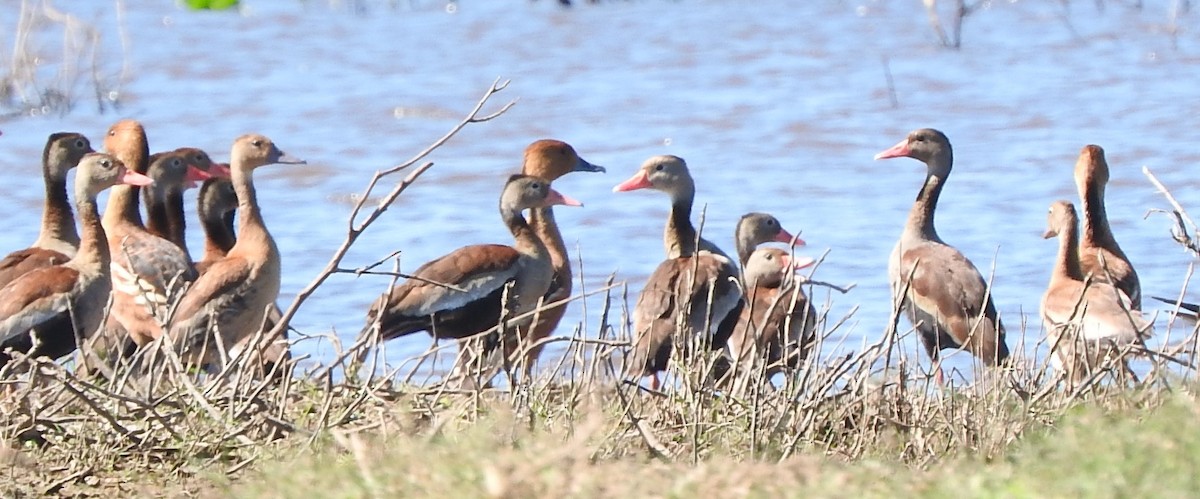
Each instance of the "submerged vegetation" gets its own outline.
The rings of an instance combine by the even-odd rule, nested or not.
[[[1200,419],[1191,351],[1198,338],[1194,330],[1163,352],[1138,350],[1138,379],[1113,375],[1120,360],[1114,358],[1071,386],[1060,382],[1040,359],[1024,357],[1019,347],[1009,367],[973,372],[970,383],[939,387],[902,345],[915,340],[911,331],[890,327],[877,342],[852,351],[841,343],[842,319],[821,311],[819,349],[801,368],[771,383],[744,383],[733,389],[712,386],[707,377],[708,349],[694,348],[671,363],[664,391],[651,390],[623,379],[620,352],[627,348],[629,304],[620,282],[587,292],[590,308],[600,299],[600,324],[541,341],[566,343],[563,356],[543,365],[535,378],[511,377],[506,386],[484,389],[484,383],[428,383],[412,380],[435,350],[397,366],[381,365],[380,346],[367,336],[322,364],[296,357],[264,376],[235,357],[222,372],[199,375],[187,369],[170,348],[143,350],[159,357],[148,372],[126,365],[88,377],[55,362],[17,357],[0,383],[0,492],[7,496],[62,495],[224,495],[260,497],[456,495],[465,497],[740,496],[1079,496],[1185,495],[1196,490],[1200,463]],[[511,104],[480,114],[504,84],[494,84],[462,122],[411,160],[376,174],[351,213],[346,238],[324,270],[283,312],[284,325],[331,274],[370,272],[381,263],[350,270],[341,261],[357,238],[432,165],[423,158],[464,127],[500,116]],[[1196,229],[1176,204],[1176,240],[1191,249]],[[371,193],[387,184],[391,190],[380,199]],[[300,336],[293,343],[324,338]]]

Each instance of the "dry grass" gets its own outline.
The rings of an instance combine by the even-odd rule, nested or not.
[[[66,366],[40,359],[20,358],[0,374],[0,491],[4,496],[103,495],[367,496],[435,495],[513,497],[887,495],[1182,495],[1196,489],[1200,441],[1190,348],[1200,340],[1194,332],[1164,354],[1137,350],[1139,379],[1118,375],[1123,359],[1114,358],[1071,385],[1060,383],[1043,365],[1018,353],[1010,369],[973,372],[971,384],[937,388],[902,346],[913,333],[889,326],[878,342],[851,352],[841,344],[842,325],[852,317],[820,317],[820,355],[810,355],[803,367],[769,384],[752,378],[730,385],[710,381],[714,358],[705,345],[681,335],[663,393],[621,379],[620,351],[627,348],[630,298],[623,283],[610,283],[576,306],[599,307],[599,323],[547,341],[565,343],[564,355],[542,368],[538,379],[519,378],[501,389],[480,389],[496,370],[484,362],[447,383],[428,377],[437,348],[394,366],[383,365],[379,346],[369,335],[302,373],[297,357],[266,376],[236,357],[219,373],[189,371],[170,348],[146,350],[145,358],[84,377]],[[505,87],[497,81],[458,127],[407,163],[376,175],[351,215],[346,239],[325,269],[286,310],[286,321],[330,275],[341,272],[345,251],[431,163],[419,164],[425,155],[464,126],[489,120],[504,112],[478,115],[489,98]],[[360,213],[377,183],[414,166],[373,209]],[[1179,222],[1185,247],[1197,229]],[[510,380],[523,366],[505,366]],[[1040,336],[1023,330],[1016,338]]]

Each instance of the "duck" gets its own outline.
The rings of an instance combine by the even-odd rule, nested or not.
[[[658,389],[661,384],[660,373],[666,370],[673,347],[673,337],[680,323],[686,336],[700,336],[713,350],[724,349],[744,303],[737,265],[714,244],[699,238],[690,217],[695,191],[694,180],[683,158],[671,155],[659,155],[647,159],[633,176],[613,188],[614,192],[625,192],[641,189],[652,189],[667,193],[672,203],[664,242],[668,258],[656,267],[640,293],[633,312],[633,345],[625,360],[626,374],[634,378],[651,377],[651,388]]]
[[[1141,291],[1137,273],[1128,258],[1115,239],[1108,221],[1105,205],[1105,190],[1110,174],[1104,151],[1099,145],[1086,145],[1082,149],[1075,165],[1074,176],[1083,211],[1082,228],[1079,244],[1080,265],[1084,275],[1091,275],[1095,281],[1111,283],[1127,295],[1134,310],[1141,310]]]
[[[378,334],[383,342],[425,330],[436,339],[462,339],[478,335],[496,327],[502,318],[502,311],[506,309],[510,318],[533,310],[549,290],[555,277],[550,252],[534,229],[522,215],[522,210],[555,206],[583,206],[580,202],[551,188],[548,179],[517,173],[507,179],[498,204],[501,218],[513,237],[515,245],[481,244],[462,247],[422,265],[413,272],[413,277],[379,297],[370,307],[362,335]],[[495,348],[497,335],[489,334],[488,348]],[[517,327],[528,327],[528,319],[512,324]],[[509,301],[504,303],[506,288]]]
[[[1005,329],[994,305],[990,288],[975,265],[959,250],[943,242],[935,229],[934,218],[938,199],[953,167],[953,154],[950,142],[945,134],[935,129],[925,128],[911,131],[906,138],[892,147],[877,154],[875,160],[904,157],[913,158],[926,164],[927,175],[909,214],[901,236],[890,255],[888,272],[894,303],[901,307],[919,334],[923,346],[934,365],[936,379],[939,385],[944,384],[944,375],[940,366],[940,351],[944,349],[966,349],[988,366],[1002,365],[1008,361],[1009,350],[1005,340]]]
[[[11,360],[9,349],[32,356],[45,356],[56,359],[75,351],[77,338],[85,338],[97,331],[103,322],[111,288],[109,247],[99,213],[96,198],[101,191],[116,185],[145,186],[152,182],[149,178],[128,169],[116,158],[105,153],[87,153],[79,162],[74,191],[79,222],[83,230],[78,251],[67,261],[61,264],[35,269],[0,288],[0,366],[7,365]]]
[[[194,264],[199,275],[203,275],[211,265],[225,257],[236,242],[236,235],[234,227],[234,219],[238,205],[238,200],[230,179],[226,177],[214,177],[204,181],[199,190],[197,205],[197,209],[204,235],[204,250],[201,259]]]
[[[103,335],[95,349],[104,350],[104,345],[125,345],[127,339],[140,347],[162,336],[172,305],[179,299],[186,284],[195,279],[195,272],[188,255],[174,243],[151,233],[145,228],[139,210],[139,185],[119,185],[112,188],[103,220],[112,258],[113,302]],[[106,150],[133,171],[145,175],[149,166],[148,142],[143,124],[135,120],[124,118],[109,128],[104,141]]]
[[[543,304],[560,302],[569,298],[573,288],[573,275],[571,261],[560,230],[556,221],[552,207],[536,207],[529,210],[528,223],[549,253],[553,274],[550,286],[544,295]],[[606,171],[604,167],[593,164],[582,158],[569,143],[553,139],[543,139],[532,142],[524,151],[522,174],[541,178],[551,183],[572,172],[589,172],[602,173]],[[567,303],[541,310],[529,327],[517,329],[518,341],[505,341],[505,359],[513,361],[520,350],[526,348],[521,370],[526,377],[530,376],[543,347],[537,343],[551,334],[557,327],[566,312]],[[461,365],[471,365],[469,361]]]
[[[181,249],[191,262],[186,241],[186,226],[183,210],[183,192],[214,175],[212,161],[204,151],[192,148],[182,148],[172,151],[151,155],[146,175],[155,181],[152,186],[142,190],[143,200],[147,215],[146,228],[148,232],[171,242]]]
[[[1109,282],[1101,281],[1083,271],[1078,246],[1078,216],[1074,205],[1062,199],[1050,205],[1045,239],[1058,237],[1059,247],[1047,289],[1042,298],[1040,312],[1054,354],[1052,358],[1054,368],[1075,383],[1081,381],[1089,369],[1099,367],[1107,356],[1113,355],[1122,348],[1139,343],[1153,335],[1153,325],[1140,311],[1132,308],[1132,299],[1122,290]]]
[[[199,277],[203,275],[213,263],[225,257],[236,242],[234,219],[238,205],[238,201],[228,174],[229,168],[228,164],[213,164],[212,177],[204,180],[199,189],[197,209],[204,233],[205,248],[201,260],[194,263]],[[267,344],[262,351],[262,373],[276,372],[281,375],[287,374],[282,370],[275,370],[273,365],[291,358],[288,348],[288,331],[286,327],[281,332],[281,337]],[[272,331],[282,316],[282,312],[276,303],[268,313],[262,331]]]
[[[767,363],[764,374],[769,377],[785,369],[795,369],[801,365],[814,344],[817,315],[810,301],[799,288],[794,277],[795,273],[814,264],[814,259],[807,257],[792,258],[786,250],[770,247],[754,250],[743,269],[746,305],[742,309],[738,322],[729,340],[729,349],[735,366],[743,365],[757,358],[765,359]]]
[[[751,212],[742,216],[735,227],[735,246],[741,267],[745,267],[752,253],[762,244],[769,242],[778,242],[790,244],[800,247],[807,245],[805,241],[794,236],[784,228],[777,218],[767,213]]]
[[[42,171],[46,195],[44,203],[39,235],[31,247],[8,254],[0,263],[0,288],[32,270],[65,263],[74,255],[80,242],[67,193],[67,175],[87,153],[94,152],[88,139],[83,134],[71,132],[60,132],[49,135],[43,152]]]
[[[281,285],[281,257],[276,243],[265,225],[253,181],[253,173],[260,167],[273,164],[305,164],[304,160],[286,154],[268,137],[253,133],[238,137],[233,143],[230,162],[231,180],[238,202],[237,217],[239,222],[236,241],[225,256],[208,267],[204,275],[197,279],[181,298],[169,328],[171,340],[188,364],[219,370],[225,366],[219,352],[238,353],[235,347],[243,346],[265,325],[265,318],[276,302]],[[266,347],[281,340],[277,338],[264,338],[263,349],[250,354],[261,357]],[[276,359],[259,359],[261,365]]]

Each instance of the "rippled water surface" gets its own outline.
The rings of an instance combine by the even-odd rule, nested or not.
[[[669,153],[687,158],[698,185],[697,202],[707,204],[706,234],[732,249],[731,227],[742,212],[767,210],[808,241],[807,254],[829,253],[816,278],[856,286],[847,296],[816,290],[836,318],[859,306],[847,328],[849,347],[879,338],[890,312],[885,263],[925,172],[913,159],[873,162],[871,157],[917,127],[937,127],[951,136],[957,163],[938,210],[938,231],[987,273],[995,266],[995,298],[1015,344],[1025,321],[1030,345],[1041,336],[1037,310],[1057,245],[1040,237],[1050,201],[1075,198],[1071,174],[1076,154],[1088,142],[1105,146],[1112,170],[1107,209],[1118,238],[1140,273],[1144,295],[1178,293],[1191,260],[1167,237],[1168,218],[1146,212],[1167,205],[1139,170],[1148,165],[1187,206],[1200,207],[1196,138],[1200,125],[1200,45],[1193,12],[1171,38],[1167,2],[1148,1],[1143,9],[1089,2],[993,1],[966,20],[961,52],[940,48],[919,2],[624,1],[562,9],[552,2],[463,1],[453,9],[435,2],[368,3],[360,13],[318,2],[244,2],[244,12],[183,12],[171,2],[127,2],[120,17],[111,6],[63,7],[102,30],[104,70],[115,74],[121,67],[120,33],[126,37],[128,72],[118,113],[99,114],[86,100],[66,117],[20,117],[0,124],[0,164],[9,214],[0,218],[0,242],[5,250],[22,248],[35,238],[41,191],[37,163],[48,132],[82,130],[98,142],[108,124],[123,116],[144,121],[154,150],[197,145],[224,159],[234,136],[261,131],[308,166],[271,166],[258,175],[259,198],[284,257],[284,304],[316,275],[345,236],[347,212],[373,172],[405,160],[453,126],[497,76],[513,81],[492,105],[519,98],[512,110],[493,122],[471,126],[430,157],[437,165],[357,243],[344,265],[358,267],[401,249],[404,270],[468,243],[511,241],[494,210],[504,176],[519,169],[523,146],[540,137],[565,139],[609,174],[574,174],[555,183],[558,189],[585,202],[586,208],[557,210],[568,245],[582,252],[587,287],[596,288],[612,272],[634,292],[663,257],[660,239],[668,205],[665,195],[609,192],[648,156]],[[367,305],[389,282],[383,277],[335,276],[312,297],[292,325],[307,334],[336,330],[343,340],[354,339]],[[428,338],[413,336],[389,348],[399,359],[427,348]],[[308,341],[297,348],[319,359],[330,356],[330,348]],[[575,303],[560,333],[586,318]],[[16,2],[7,1],[2,26],[15,26]],[[591,330],[599,316],[600,298],[587,300]],[[884,62],[892,74],[898,107],[890,100]]]

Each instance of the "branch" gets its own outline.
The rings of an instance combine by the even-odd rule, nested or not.
[[[1172,206],[1172,211],[1154,209],[1149,212],[1159,212],[1171,214],[1174,219],[1175,225],[1171,230],[1171,238],[1200,258],[1200,244],[1190,234],[1197,234],[1197,226],[1180,203],[1174,197],[1165,186],[1153,174],[1148,167],[1143,166],[1142,171]]]
[[[361,222],[356,225],[355,221],[369,199],[371,193],[380,180],[387,176],[412,167],[443,145],[469,124],[480,123],[489,121],[503,114],[514,105],[516,101],[510,101],[493,113],[481,116],[479,113],[492,96],[506,88],[509,82],[496,79],[467,116],[445,134],[411,159],[399,165],[376,173],[369,183],[362,196],[355,205],[348,219],[347,233],[340,247],[336,250],[323,270],[295,298],[284,312],[268,336],[280,335],[305,301],[332,275],[339,269],[342,260],[360,235],[393,204],[398,197],[422,175],[433,166],[433,162],[425,162],[411,172],[387,194]]]

